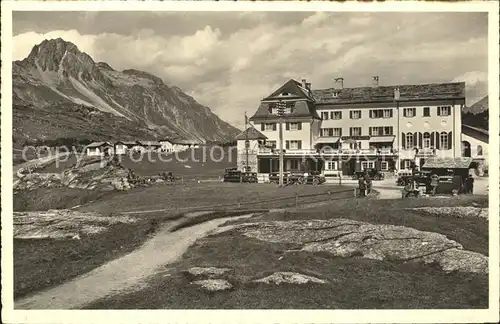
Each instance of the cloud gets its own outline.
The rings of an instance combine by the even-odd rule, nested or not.
[[[179,86],[201,103],[208,106],[224,120],[240,125],[245,110],[251,115],[259,105],[259,101],[290,78],[300,79],[305,78],[316,88],[333,87],[333,77],[345,77],[345,86],[361,86],[371,83],[371,75],[379,75],[381,84],[447,82],[461,78],[467,81],[467,95],[474,99],[486,91],[487,83],[487,22],[482,13],[436,13],[310,13],[246,12],[204,14],[194,13],[185,14],[157,13],[127,13],[128,25],[115,26],[118,21],[124,21],[124,14],[103,13],[87,16],[75,16],[76,25],[82,21],[92,21],[92,32],[85,33],[90,27],[59,29],[46,32],[37,32],[45,22],[41,18],[33,26],[33,30],[14,35],[14,59],[20,59],[28,55],[32,47],[46,38],[60,37],[74,43],[97,61],[105,61],[118,70],[132,68],[143,70],[157,75],[168,83]],[[29,20],[24,18],[20,31],[29,28]],[[68,26],[70,21],[65,15],[60,26]],[[53,19],[50,26],[57,26]]]

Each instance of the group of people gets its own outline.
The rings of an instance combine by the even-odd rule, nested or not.
[[[358,188],[359,192],[358,196],[361,197],[365,197],[371,193],[372,187],[372,180],[367,171],[366,170],[363,174],[358,177]]]

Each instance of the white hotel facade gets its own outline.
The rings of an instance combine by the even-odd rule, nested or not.
[[[279,161],[279,125],[280,119],[277,113],[277,103],[281,101],[286,104],[285,113],[281,120],[283,124],[283,142],[285,171],[304,169],[321,171],[326,175],[349,175],[366,168],[376,168],[384,172],[409,168],[412,161],[421,166],[428,157],[462,157],[461,120],[461,113],[465,103],[465,83],[453,83],[383,86],[376,84],[370,87],[347,88],[339,87],[326,89],[312,90],[311,84],[304,80],[300,82],[290,80],[273,93],[263,99],[254,115],[249,119],[254,131],[244,132],[238,136],[238,167],[243,168],[247,162],[253,172],[264,173],[278,172]]]

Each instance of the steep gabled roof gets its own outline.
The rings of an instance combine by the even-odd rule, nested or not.
[[[367,87],[347,88],[337,89],[333,88],[313,90],[313,97],[317,103],[343,104],[348,103],[381,102],[394,102],[394,89],[399,88],[400,97],[399,101],[427,100],[450,99],[465,99],[465,82],[457,82],[455,83],[441,83],[410,85],[401,85],[385,86]],[[333,93],[337,93],[336,97]]]
[[[421,168],[435,168],[458,169],[469,169],[473,161],[473,158],[465,157],[459,157],[453,158],[445,157],[447,158],[439,157],[434,158],[429,158]]]
[[[250,126],[244,131],[239,134],[235,137],[235,140],[250,140],[267,139],[267,137],[259,131],[252,126]]]
[[[163,146],[157,141],[140,141],[139,143],[144,146]]]
[[[86,146],[88,148],[100,147],[105,146],[113,146],[108,142],[93,142]]]
[[[286,115],[285,118],[293,118],[295,117],[300,118],[304,117],[311,118],[320,119],[320,118],[314,106],[314,102],[304,101],[296,101],[294,104],[292,113]],[[274,119],[279,118],[274,114],[273,114],[268,110],[273,103],[262,102],[254,115],[249,119],[252,121],[263,119]]]
[[[477,127],[469,126],[471,125],[462,124],[462,125],[461,129],[463,134],[471,137],[484,142],[487,143],[489,142],[489,134],[488,130],[485,130]]]
[[[303,99],[314,100],[312,96],[310,95],[308,90],[302,86],[302,84],[295,80],[291,79],[288,81],[270,95],[262,100],[289,99]],[[290,95],[282,95],[287,93]]]

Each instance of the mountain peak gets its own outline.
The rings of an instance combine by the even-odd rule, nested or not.
[[[66,41],[60,37],[55,39],[44,40],[39,44],[34,46],[32,50],[27,58],[27,60],[32,62],[36,59],[43,58],[47,56],[52,56],[55,60],[59,61],[65,53],[69,52],[74,54],[79,55],[83,54],[74,43]]]

